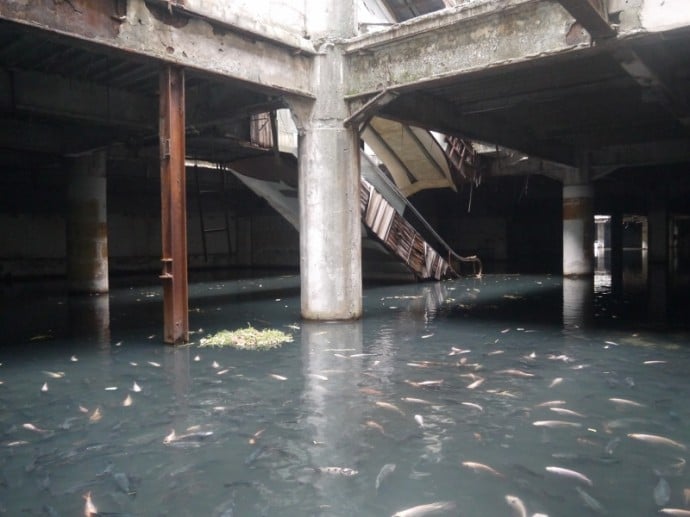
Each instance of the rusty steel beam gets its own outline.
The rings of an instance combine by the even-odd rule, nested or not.
[[[164,302],[164,342],[174,344],[189,342],[187,264],[185,150],[185,84],[184,72],[182,68],[167,65],[160,71],[160,128],[161,198],[162,257],[162,275]]]
[[[584,28],[591,36],[593,40],[599,40],[616,36],[616,30],[608,23],[607,0],[557,0]]]

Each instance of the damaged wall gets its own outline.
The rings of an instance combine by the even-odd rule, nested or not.
[[[0,176],[0,277],[33,277],[60,276],[65,274],[65,252],[66,176],[56,167],[42,169],[5,171]],[[259,198],[235,181],[227,190],[233,252],[228,254],[225,233],[207,233],[209,262],[204,261],[196,193],[193,172],[188,168],[187,180],[188,210],[188,243],[190,268],[205,267],[263,267],[296,268],[299,264],[299,236],[295,229]],[[128,165],[109,163],[108,196],[109,264],[111,273],[160,271],[161,232],[160,227],[160,198],[158,169],[139,166],[137,172]],[[217,204],[209,204],[204,218],[208,228],[225,219]],[[209,188],[209,172],[203,173],[203,188]]]

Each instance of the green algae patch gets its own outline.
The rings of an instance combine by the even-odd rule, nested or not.
[[[227,330],[222,330],[217,333],[200,339],[200,347],[230,347],[241,350],[267,350],[280,347],[283,343],[292,342],[293,340],[292,336],[286,333],[276,329],[267,329],[259,330],[251,326],[233,331]]]

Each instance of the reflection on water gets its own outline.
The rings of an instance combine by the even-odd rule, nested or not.
[[[115,288],[107,298],[71,300],[56,291],[36,304],[9,307],[13,325],[3,315],[4,346],[0,352],[0,511],[9,515],[81,515],[88,492],[100,513],[126,515],[378,516],[441,500],[456,503],[445,515],[513,516],[505,495],[519,497],[530,515],[539,512],[554,516],[656,514],[661,507],[686,508],[690,475],[685,466],[690,438],[690,411],[683,395],[690,389],[689,333],[676,307],[678,291],[667,276],[664,319],[670,330],[660,331],[649,308],[659,306],[656,292],[636,299],[643,282],[625,286],[622,298],[613,297],[610,279],[605,273],[591,281],[570,281],[550,276],[499,275],[444,283],[378,287],[365,290],[365,319],[354,322],[328,323],[300,322],[296,276],[194,283],[190,318],[194,336],[247,325],[273,327],[293,333],[295,341],[276,350],[257,352],[160,345],[160,291],[158,287]]]

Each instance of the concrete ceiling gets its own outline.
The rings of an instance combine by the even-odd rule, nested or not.
[[[359,45],[357,58],[369,69],[376,69],[376,63],[389,63],[392,55],[404,52],[410,65],[407,71],[400,67],[399,84],[390,88],[398,97],[383,108],[379,115],[406,123],[516,150],[532,156],[576,167],[586,162],[600,175],[618,168],[690,162],[690,27],[665,32],[642,34],[623,40],[586,45],[586,34],[581,27],[574,26],[578,33],[572,47],[535,59],[509,59],[494,65],[462,69],[463,64],[453,46],[458,39],[457,32],[447,29],[448,45],[444,49],[441,35],[419,49],[432,44],[439,50],[439,59],[432,70],[440,71],[406,81],[406,74],[422,68],[431,60],[420,50],[418,55],[411,53],[412,37],[408,43],[388,44],[381,38],[368,47]],[[496,41],[497,48],[488,52],[500,53],[510,41]],[[395,76],[397,70],[389,66],[385,73]],[[462,71],[442,75],[455,66]],[[516,41],[525,37],[515,30]],[[460,62],[443,64],[445,58]],[[413,41],[418,45],[422,34]]]
[[[44,161],[81,153],[97,148],[115,145],[129,155],[158,158],[158,94],[160,65],[155,60],[111,49],[2,21],[0,29],[0,163],[16,164],[18,154],[27,153],[43,155]],[[258,150],[247,146],[250,114],[284,105],[276,97],[240,83],[188,69],[186,73],[187,135],[188,157],[212,161],[224,161],[258,154]]]

